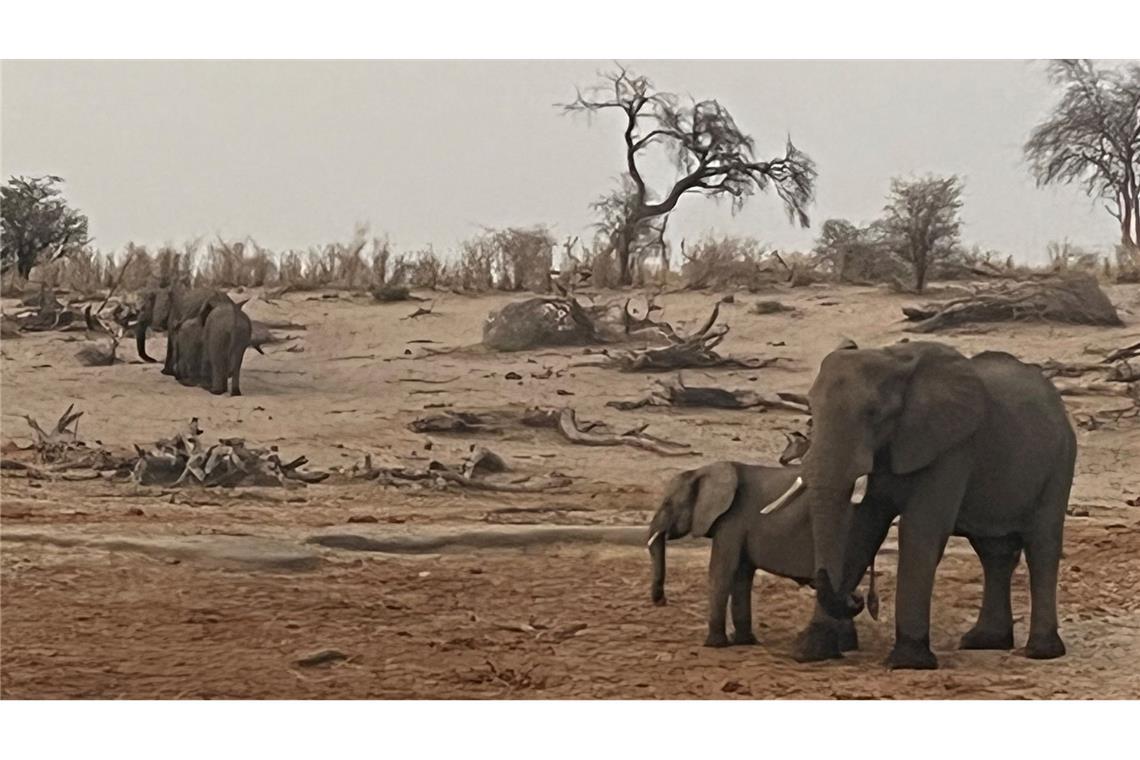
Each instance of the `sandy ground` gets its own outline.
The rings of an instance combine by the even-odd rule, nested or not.
[[[26,442],[25,413],[49,423],[72,401],[82,410],[81,435],[118,450],[164,437],[195,415],[208,435],[277,444],[286,457],[305,454],[320,468],[349,467],[369,452],[376,464],[424,466],[429,457],[457,463],[474,441],[493,449],[520,473],[568,475],[574,484],[551,494],[503,494],[382,486],[343,479],[288,493],[266,489],[172,491],[118,483],[33,481],[4,472],[0,519],[0,693],[5,697],[459,698],[464,697],[577,698],[895,697],[899,698],[1140,697],[1140,509],[1126,504],[1140,495],[1140,429],[1135,422],[1078,433],[1081,446],[1059,591],[1067,658],[1033,663],[1018,653],[958,652],[955,641],[970,625],[981,596],[981,567],[967,546],[954,539],[938,573],[932,636],[941,671],[897,674],[883,668],[893,629],[894,554],[881,556],[883,614],[877,623],[860,617],[861,651],[838,662],[798,666],[789,657],[792,640],[811,612],[810,593],[781,578],[763,577],[754,592],[759,647],[704,650],[706,543],[693,542],[670,551],[669,606],[655,609],[648,601],[648,560],[642,547],[613,544],[561,544],[516,550],[458,550],[407,556],[320,548],[303,542],[315,533],[420,532],[452,527],[489,528],[499,523],[643,526],[669,473],[710,460],[774,461],[785,443],[781,432],[801,428],[804,417],[786,412],[644,409],[627,413],[604,407],[606,401],[643,395],[655,377],[573,365],[581,348],[495,355],[472,350],[420,359],[424,346],[475,346],[484,316],[510,298],[439,296],[432,316],[401,320],[415,305],[293,293],[271,304],[256,299],[248,308],[255,317],[305,323],[296,340],[247,355],[242,398],[218,397],[179,385],[141,362],[91,369],[75,363],[75,335],[49,333],[3,341],[2,431],[5,444]],[[767,391],[806,391],[820,359],[845,336],[871,347],[900,339],[899,307],[913,300],[867,288],[812,287],[781,294],[739,297],[721,312],[732,329],[722,348],[730,354],[787,358],[764,370],[686,371],[686,382]],[[700,455],[675,459],[640,450],[572,446],[545,430],[512,430],[475,437],[411,433],[406,424],[436,403],[471,411],[571,404],[579,415],[689,443]],[[1140,288],[1120,286],[1108,290],[1129,326],[1115,330],[1047,325],[985,326],[939,336],[966,352],[1003,348],[1027,360],[1089,361],[1086,346],[1121,346],[1140,337]],[[301,569],[236,564],[210,553],[170,548],[180,541],[204,546],[236,537],[265,538],[315,557]],[[674,324],[703,319],[717,295],[675,294],[659,299]],[[1024,565],[1014,582],[1017,641],[1023,646],[1028,612]],[[751,301],[774,296],[798,308],[796,314],[749,315]],[[1072,402],[1072,411],[1119,405],[1120,399],[1088,398]],[[297,661],[324,649],[344,656],[312,667]],[[160,356],[164,338],[157,336],[149,351]]]

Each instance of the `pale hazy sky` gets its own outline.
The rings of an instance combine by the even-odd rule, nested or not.
[[[358,222],[370,223],[374,233],[387,233],[399,251],[431,244],[441,253],[485,226],[549,224],[558,235],[588,233],[590,201],[609,187],[624,167],[619,122],[613,113],[587,119],[565,116],[552,104],[572,98],[575,84],[588,85],[607,61],[478,62],[3,62],[0,83],[0,167],[4,175],[54,173],[65,177],[67,197],[90,216],[90,232],[104,251],[127,243],[179,243],[198,235],[251,236],[270,248],[300,247],[349,238]],[[964,239],[1032,261],[1043,261],[1048,241],[1065,239],[1109,252],[1118,236],[1113,218],[1074,187],[1037,190],[1021,158],[1020,145],[1054,99],[1040,62],[744,62],[626,61],[662,89],[720,100],[755,139],[761,159],[780,154],[786,133],[818,162],[819,177],[810,230],[790,226],[775,195],[757,195],[733,218],[729,206],[687,195],[670,221],[673,238],[699,236],[704,230],[751,235],[785,249],[808,248],[827,217],[868,221],[880,212],[890,176],[955,172],[965,177]]]

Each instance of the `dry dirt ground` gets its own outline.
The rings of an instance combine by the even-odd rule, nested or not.
[[[0,523],[0,692],[4,698],[742,698],[885,698],[1140,697],[1140,507],[1140,432],[1135,420],[1079,434],[1081,446],[1058,594],[1068,657],[1052,662],[1029,661],[1019,653],[959,652],[955,641],[970,625],[981,595],[981,568],[967,545],[954,539],[938,572],[931,636],[943,668],[933,672],[888,672],[882,665],[892,639],[895,556],[887,546],[879,559],[883,613],[879,622],[859,618],[862,651],[832,663],[798,665],[789,658],[792,640],[811,612],[811,593],[782,578],[762,577],[754,593],[759,647],[704,649],[706,542],[671,544],[668,607],[648,603],[648,558],[633,526],[645,526],[662,482],[673,471],[720,458],[773,462],[785,443],[781,432],[802,427],[804,417],[788,412],[605,408],[606,401],[644,394],[655,377],[572,365],[583,358],[581,348],[495,355],[472,350],[420,358],[423,348],[477,345],[484,316],[509,298],[438,296],[431,316],[403,320],[415,304],[376,304],[361,298],[293,294],[248,307],[256,318],[301,321],[296,340],[247,356],[242,398],[214,397],[161,376],[157,366],[132,362],[105,369],[78,366],[72,334],[48,333],[3,341],[2,430],[6,451],[28,439],[23,413],[51,423],[71,401],[82,411],[81,436],[120,449],[169,435],[190,417],[198,417],[207,434],[278,445],[286,458],[305,453],[320,468],[349,467],[370,453],[375,464],[424,466],[429,458],[457,463],[473,442],[490,447],[523,473],[568,475],[574,484],[546,495],[385,486],[341,477],[303,489],[170,490],[124,483],[37,481],[4,471]],[[723,351],[744,356],[787,357],[766,370],[686,371],[686,382],[767,391],[806,391],[822,356],[846,336],[870,347],[902,338],[899,307],[913,299],[868,288],[809,287],[775,295],[741,296],[721,310],[731,329]],[[573,405],[579,415],[689,443],[699,455],[674,459],[638,449],[574,446],[543,429],[456,436],[413,434],[406,425],[435,403],[467,410]],[[960,330],[938,336],[965,352],[1003,348],[1027,360],[1089,361],[1086,346],[1123,346],[1140,336],[1140,287],[1122,285],[1108,290],[1129,326],[1117,329],[1015,324]],[[452,529],[504,530],[502,523],[607,527],[611,541],[552,543],[518,549],[454,547],[414,555],[327,548],[304,542],[314,534],[425,535]],[[676,293],[659,299],[673,323],[699,323],[718,295]],[[1024,564],[1014,580],[1017,640],[1022,646],[1029,612]],[[797,308],[794,314],[750,315],[751,302],[774,296]],[[1075,399],[1072,411],[1118,405],[1121,399]],[[162,354],[163,337],[157,336],[149,352]]]

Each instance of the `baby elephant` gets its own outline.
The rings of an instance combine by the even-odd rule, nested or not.
[[[203,326],[198,317],[194,316],[181,322],[172,343],[171,350],[173,357],[174,376],[182,385],[195,386],[207,386],[208,378],[203,371]]]
[[[240,375],[245,351],[250,346],[252,334],[252,322],[243,310],[244,302],[216,305],[207,303],[200,312],[199,319],[202,325],[202,368],[211,393],[219,395],[225,393],[228,385],[232,396],[241,396]]]
[[[668,485],[661,504],[650,525],[649,549],[653,563],[652,599],[655,604],[664,605],[665,541],[689,535],[713,538],[709,572],[709,619],[706,646],[721,647],[731,643],[726,636],[726,606],[731,598],[733,627],[732,645],[756,644],[751,617],[751,594],[755,570],[761,569],[811,586],[815,570],[811,523],[805,502],[796,498],[800,467],[769,467],[722,461],[676,475]],[[839,634],[841,651],[855,650],[858,646],[853,620],[843,620]],[[862,598],[853,594],[848,602],[853,617],[863,609]]]

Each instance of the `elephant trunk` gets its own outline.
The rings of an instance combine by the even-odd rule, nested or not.
[[[149,321],[140,317],[136,325],[136,347],[139,358],[146,362],[154,363],[156,360],[147,354],[145,345],[146,341],[146,334],[149,327]]]
[[[817,419],[816,439],[805,457],[803,473],[806,489],[805,495],[811,520],[815,560],[814,586],[820,606],[833,618],[848,618],[858,611],[852,603],[853,582],[844,575],[847,545],[854,513],[866,492],[868,475],[873,463],[872,447],[850,437],[851,425],[820,425]],[[828,436],[829,430],[844,431],[841,438]]]

